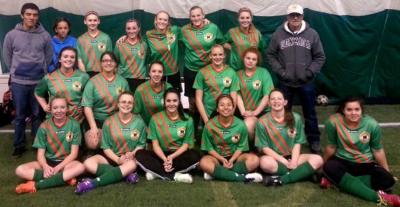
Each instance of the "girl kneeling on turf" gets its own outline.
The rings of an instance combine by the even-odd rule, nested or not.
[[[138,182],[138,177],[136,173],[136,164],[135,155],[138,150],[145,147],[146,139],[146,126],[140,115],[136,115],[131,112],[134,106],[134,100],[133,95],[129,92],[123,92],[118,97],[117,102],[118,112],[106,119],[102,129],[102,138],[101,147],[103,150],[104,155],[96,155],[85,160],[84,164],[87,171],[98,176],[94,179],[85,179],[78,184],[75,193],[80,194],[91,190],[96,187],[103,186],[120,181],[121,179],[125,178],[128,183],[134,184]]]
[[[305,143],[305,136],[303,128],[303,123],[299,114],[291,112],[285,108],[287,101],[281,91],[275,89],[270,92],[269,101],[271,111],[259,118],[256,128],[256,146],[262,150],[263,155],[260,160],[260,168],[265,172],[271,174],[277,174],[277,176],[267,176],[263,183],[267,186],[293,183],[307,178],[313,175],[316,170],[322,166],[323,161],[321,156],[313,154],[301,154],[301,144]]]
[[[16,187],[16,193],[33,193],[40,189],[43,189],[68,184],[73,186],[76,182],[75,176],[76,177],[84,172],[84,168],[83,164],[75,160],[78,155],[79,146],[81,143],[81,135],[80,124],[75,120],[67,115],[68,108],[66,98],[56,94],[49,103],[51,117],[42,123],[38,131],[34,142],[33,147],[38,149],[37,152],[37,161],[26,163],[21,165],[16,168],[16,175],[21,178],[29,181]]]
[[[174,180],[178,182],[191,183],[193,182],[192,176],[187,172],[197,167],[200,157],[199,153],[192,149],[194,141],[194,128],[192,118],[183,112],[183,108],[180,99],[178,90],[174,88],[169,88],[164,95],[164,110],[153,115],[149,124],[149,134],[148,139],[152,140],[153,151],[141,150],[137,152],[137,161],[140,166],[146,173],[147,180],[151,180],[158,177],[164,180]]]
[[[205,172],[204,177],[207,180],[214,178],[219,180],[232,181],[247,181],[262,182],[262,176],[257,173],[248,173],[257,169],[260,161],[256,155],[249,153],[242,153],[249,150],[248,141],[248,134],[246,126],[243,121],[233,115],[235,108],[233,98],[229,95],[222,95],[217,98],[217,109],[218,115],[210,119],[206,124],[203,130],[201,149],[208,152],[208,155],[203,156],[200,162],[201,169]]]
[[[342,190],[349,193],[366,200],[392,206],[400,206],[400,199],[399,195],[387,194],[383,191],[389,191],[395,185],[395,180],[390,172],[381,140],[381,130],[377,122],[371,117],[367,115],[363,115],[363,103],[362,99],[352,97],[347,99],[339,106],[336,114],[330,116],[325,124],[325,128],[328,139],[328,144],[325,151],[325,159],[327,160],[323,168],[325,176]]]

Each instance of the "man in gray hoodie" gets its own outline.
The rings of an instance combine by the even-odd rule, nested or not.
[[[315,108],[315,100],[316,96],[313,81],[315,77],[319,72],[325,61],[325,56],[321,42],[318,33],[307,24],[303,19],[303,8],[297,4],[290,4],[287,10],[287,21],[275,31],[271,38],[270,44],[267,53],[267,59],[271,68],[277,75],[279,79],[278,87],[281,89],[288,101],[287,108],[291,109],[293,101],[294,95],[298,94],[301,102],[305,123],[305,130],[311,151],[316,153],[320,152],[320,133],[318,127],[318,123]]]
[[[32,3],[25,3],[21,9],[21,14],[22,22],[16,25],[14,29],[7,33],[4,40],[3,47],[3,59],[10,72],[10,77],[12,96],[16,111],[14,141],[14,156],[20,156],[26,151],[25,146],[25,130],[26,126],[25,119],[31,112],[32,116],[32,136],[35,136],[40,123],[39,114],[39,105],[36,100],[34,94],[34,89],[36,85],[44,76],[51,61],[53,52],[51,44],[51,38],[49,34],[38,21],[39,17],[39,10],[38,6]]]

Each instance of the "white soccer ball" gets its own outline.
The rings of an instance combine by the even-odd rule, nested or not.
[[[318,95],[316,99],[317,104],[323,106],[324,106],[328,105],[329,101],[328,97],[325,95]]]

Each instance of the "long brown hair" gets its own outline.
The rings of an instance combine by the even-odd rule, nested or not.
[[[295,125],[295,121],[293,113],[286,105],[284,108],[284,121],[286,122],[286,126],[290,128],[291,129],[293,129]],[[284,93],[280,90],[276,88],[269,93],[269,97],[271,97],[271,94],[275,92],[277,92],[281,93],[284,99],[284,100],[288,100],[285,97]]]

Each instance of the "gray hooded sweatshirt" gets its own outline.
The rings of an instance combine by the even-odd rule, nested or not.
[[[273,33],[267,52],[267,59],[271,68],[278,76],[281,83],[288,86],[295,87],[299,87],[312,81],[319,72],[325,61],[325,56],[321,42],[318,33],[313,29],[304,21],[303,21],[301,30],[295,33],[289,30],[286,22]]]
[[[39,24],[33,29],[26,31],[24,29],[22,23],[18,23],[14,29],[7,33],[4,40],[3,49],[3,58],[4,62],[10,71],[11,78],[11,82],[26,85],[33,85],[39,82],[47,71],[47,66],[51,63],[53,52],[51,42],[51,38],[48,32]]]

